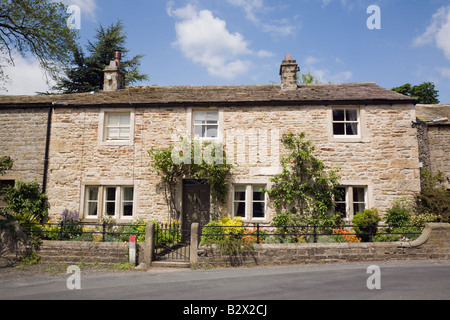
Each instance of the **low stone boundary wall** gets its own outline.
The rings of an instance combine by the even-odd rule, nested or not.
[[[410,242],[387,242],[365,243],[341,243],[331,244],[327,243],[307,244],[255,244],[253,251],[234,256],[224,255],[217,248],[205,247],[198,247],[196,255],[191,256],[191,262],[201,267],[230,265],[231,266],[260,266],[317,263],[349,262],[364,261],[411,260],[445,260],[450,259],[450,224],[428,223],[419,238]]]

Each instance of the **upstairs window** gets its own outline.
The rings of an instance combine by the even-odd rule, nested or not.
[[[333,135],[339,137],[360,137],[360,120],[359,109],[351,108],[336,108],[332,110],[333,121]]]
[[[106,128],[105,126],[106,135],[105,133],[106,140],[129,140],[130,138],[131,127],[130,122],[130,113],[106,113]]]
[[[209,138],[213,139],[218,138],[219,124],[219,116],[218,111],[193,111],[193,132],[195,138]]]

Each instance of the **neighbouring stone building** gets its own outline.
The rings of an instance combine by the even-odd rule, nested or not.
[[[97,221],[108,216],[120,222],[140,219],[166,221],[170,218],[160,176],[151,168],[148,150],[178,144],[181,136],[223,142],[233,166],[227,201],[222,208],[222,214],[238,215],[251,222],[270,222],[275,212],[267,196],[260,192],[262,187],[270,187],[270,178],[280,171],[281,135],[290,132],[306,132],[306,138],[314,143],[318,157],[330,168],[340,168],[341,188],[345,195],[339,202],[338,207],[350,220],[356,211],[376,207],[383,213],[399,198],[412,196],[420,190],[420,172],[417,130],[412,124],[416,119],[415,100],[372,83],[318,84],[297,84],[298,65],[289,54],[280,66],[281,85],[204,86],[122,87],[119,67],[113,63],[105,69],[105,91],[95,93],[41,96],[0,96],[0,155],[6,154],[15,160],[15,167],[0,179],[45,181],[45,189],[51,206],[50,213],[56,220],[65,209],[78,211],[84,221]],[[199,180],[185,179],[177,198],[181,220],[196,221],[198,210],[210,213],[210,188]],[[446,163],[436,165],[449,169],[448,154],[442,156],[434,149],[429,153]],[[428,140],[434,139],[429,129]]]
[[[421,165],[430,171],[435,174],[440,170],[443,174],[445,179],[444,183],[447,189],[450,190],[450,105],[426,105],[418,104],[416,107],[416,114],[417,120],[416,125],[418,130],[420,157]]]

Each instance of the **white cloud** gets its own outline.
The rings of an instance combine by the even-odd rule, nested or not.
[[[442,77],[446,78],[450,78],[450,68],[446,67],[439,67],[437,68],[436,68],[438,72],[442,75]]]
[[[431,25],[427,28],[425,32],[414,40],[414,46],[431,45],[435,44],[437,48],[443,51],[446,57],[450,60],[450,6],[445,7],[441,7],[432,17],[432,21]]]
[[[348,82],[352,78],[353,74],[351,71],[345,71],[336,73],[332,73],[329,69],[318,66],[316,65],[321,61],[323,64],[323,59],[311,56],[307,56],[304,61],[306,67],[302,69],[301,73],[309,72],[317,79],[323,83],[333,82],[331,83],[341,83]]]
[[[204,66],[211,75],[230,79],[247,72],[250,66],[250,62],[244,60],[240,57],[253,53],[248,47],[248,43],[240,33],[231,33],[227,28],[225,21],[213,16],[212,12],[208,10],[204,10],[198,11],[194,6],[189,4],[185,7],[176,9],[171,8],[173,3],[169,3],[167,13],[178,20],[175,26],[177,39],[174,44],[179,48],[185,56],[195,62]]]
[[[264,19],[264,22],[262,22],[258,15],[273,10],[273,8],[269,8],[264,4],[263,0],[227,0],[230,4],[243,9],[246,15],[246,19],[250,21],[260,27],[262,31],[270,34],[274,36],[288,36],[294,34],[296,28],[287,18],[276,20],[270,20]]]
[[[39,63],[35,58],[27,59],[24,58],[19,55],[13,55],[14,65],[3,67],[3,71],[8,76],[9,80],[6,84],[2,84],[8,91],[1,94],[14,95],[32,95],[38,92],[44,92],[48,91],[50,86],[54,85],[54,83],[47,84],[45,75],[41,68]]]
[[[257,56],[263,58],[269,58],[275,56],[275,53],[264,50],[260,50],[257,52]]]

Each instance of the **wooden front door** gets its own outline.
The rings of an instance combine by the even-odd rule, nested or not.
[[[182,221],[183,229],[190,230],[191,224],[195,222],[200,223],[200,228],[208,223],[210,219],[210,187],[206,184],[204,180],[191,180],[184,180],[183,185],[183,217]]]

